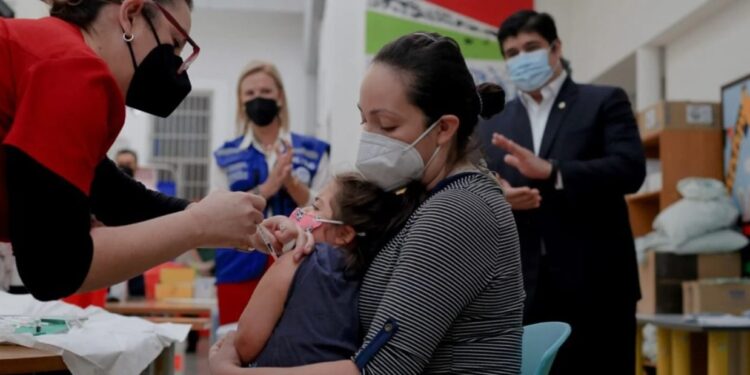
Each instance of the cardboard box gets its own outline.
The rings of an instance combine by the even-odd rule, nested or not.
[[[196,275],[196,271],[191,268],[164,268],[160,270],[160,283],[164,284],[177,283],[192,283],[195,279]]]
[[[727,313],[736,315],[740,315],[745,311],[750,309],[750,279],[714,279],[710,280],[690,281],[683,283],[683,313],[687,314],[710,313]]]
[[[161,283],[156,285],[155,292],[155,296],[156,300],[162,300],[170,298],[193,298],[193,283]]]
[[[741,263],[741,252],[735,250],[735,252],[716,254],[705,254],[697,256],[697,279],[730,278],[738,278],[742,276]]]
[[[670,102],[662,101],[651,106],[642,111],[638,115],[638,124],[642,135],[655,132],[664,129],[695,128],[720,128],[720,108],[718,103],[710,102]]]
[[[662,313],[681,313],[683,309],[683,282],[711,278],[737,278],[741,276],[741,252],[735,252],[719,254],[681,255],[669,253],[661,253],[649,251],[645,262],[639,265],[639,277],[642,295],[637,308],[638,312],[647,314]]]

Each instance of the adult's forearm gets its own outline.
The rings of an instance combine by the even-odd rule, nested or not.
[[[79,291],[85,291],[102,288],[133,277],[159,264],[170,260],[190,249],[203,245],[201,230],[195,223],[189,212],[185,211],[130,225],[118,227],[100,227],[91,229],[91,235],[94,245],[93,259],[88,273]]]

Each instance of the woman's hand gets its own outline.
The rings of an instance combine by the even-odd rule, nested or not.
[[[291,243],[294,243],[294,248],[288,251],[294,252],[294,260],[299,261],[305,256],[311,253],[314,246],[314,239],[311,233],[305,231],[293,220],[285,216],[274,216],[263,221],[262,226],[270,236],[268,238],[273,249],[280,253],[284,247]],[[255,249],[268,253],[267,247],[260,234],[253,235],[253,242]]]
[[[299,182],[294,176],[291,170],[293,167],[292,161],[293,159],[293,146],[284,140],[282,140],[282,146],[277,152],[277,160],[289,165],[290,166],[290,173],[286,174],[282,183],[284,187],[288,188],[293,186],[299,183]]]
[[[195,230],[200,235],[202,246],[222,246],[246,249],[252,247],[256,226],[263,221],[263,213],[266,203],[263,198],[252,194],[241,192],[215,191],[196,204],[189,207],[185,212],[192,216]]]
[[[518,211],[535,209],[540,207],[542,198],[538,189],[534,188],[533,189],[526,186],[522,187],[512,187],[508,181],[503,179],[498,175],[493,173],[493,175],[500,185],[503,191],[505,198],[511,206],[512,209]]]
[[[236,332],[232,331],[218,341],[210,348],[209,355],[209,366],[211,374],[216,375],[223,375],[232,373],[234,369],[241,367],[241,363],[240,358],[235,347],[235,340]]]
[[[309,204],[311,196],[310,188],[293,174],[291,172],[285,176],[283,183],[283,187],[298,206],[305,206]],[[290,167],[294,167],[291,163],[293,155],[293,146],[284,141],[285,153],[283,157],[288,158],[288,162],[290,163]],[[285,163],[287,159],[284,159]]]
[[[277,159],[265,182],[259,186],[259,191],[262,196],[266,198],[269,198],[275,195],[291,177],[293,153],[291,147],[285,147],[285,152],[277,151]]]

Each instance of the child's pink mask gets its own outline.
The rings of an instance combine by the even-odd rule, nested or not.
[[[289,217],[297,223],[307,232],[311,232],[319,227],[325,223],[335,224],[340,225],[345,224],[341,221],[325,219],[321,218],[317,215],[310,213],[306,213],[300,208],[296,208]]]

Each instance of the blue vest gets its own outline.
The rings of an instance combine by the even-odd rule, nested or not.
[[[265,156],[254,147],[239,149],[245,136],[241,136],[233,140],[227,142],[220,148],[213,153],[217,164],[227,175],[229,184],[229,191],[248,191],[261,184],[267,179],[269,172]],[[217,249],[216,258],[216,271],[217,283],[237,283],[261,277],[267,261],[267,256],[262,253],[243,253],[230,249]],[[321,158],[330,151],[330,144],[312,137],[291,133],[291,138],[293,150],[292,167],[292,173],[301,182],[309,187],[318,171]],[[273,215],[289,215],[297,206],[289,194],[282,188],[276,195],[267,200],[266,217],[273,211]]]

